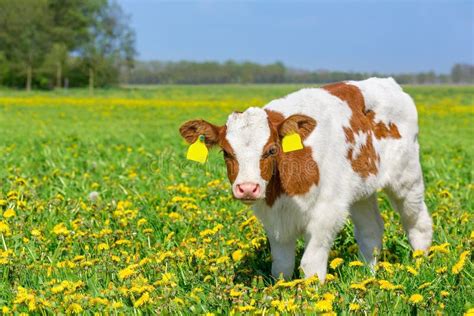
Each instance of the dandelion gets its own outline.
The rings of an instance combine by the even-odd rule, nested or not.
[[[53,233],[57,235],[67,235],[69,234],[69,230],[66,227],[64,223],[60,223],[60,224],[55,225],[53,229]]]
[[[411,295],[409,299],[409,303],[416,304],[417,304],[423,301],[423,296],[419,294],[414,294],[412,295]]]
[[[132,265],[127,267],[126,268],[119,271],[118,275],[121,280],[128,278],[134,274],[135,274],[136,271],[134,270],[136,266]]]
[[[239,261],[244,257],[244,254],[240,249],[235,251],[232,254],[232,258],[234,262],[238,262]]]
[[[448,291],[444,291],[444,290],[440,292],[441,297],[448,297],[450,295]]]
[[[16,212],[12,209],[11,208],[7,209],[3,214],[4,219],[5,218],[9,218],[14,217],[16,216]]]
[[[89,193],[88,197],[89,201],[94,202],[96,202],[99,198],[99,193],[97,191],[93,191]]]
[[[343,263],[345,261],[341,258],[337,258],[333,259],[330,263],[330,265],[331,269],[335,269]]]
[[[364,292],[367,290],[367,289],[364,284],[358,283],[354,283],[350,285],[350,288],[353,289],[360,290]]]
[[[470,253],[469,251],[463,251],[465,252],[461,253],[459,260],[452,268],[452,273],[455,274],[459,274],[462,270],[465,264],[466,258]]]
[[[331,301],[324,299],[319,301],[315,304],[315,307],[318,312],[327,312],[332,311],[332,301]]]
[[[364,265],[361,261],[355,260],[357,261],[352,261],[349,263],[349,267],[363,266]]]
[[[148,292],[145,292],[139,299],[134,302],[134,307],[136,308],[141,306],[149,302],[150,300],[150,296]]]
[[[412,267],[411,266],[407,266],[409,267],[406,267],[406,270],[411,274],[415,276],[418,275],[418,271]]]
[[[355,311],[360,310],[361,306],[359,304],[355,303],[350,303],[349,306],[349,310],[351,311]]]

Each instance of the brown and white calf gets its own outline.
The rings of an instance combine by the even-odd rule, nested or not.
[[[336,235],[350,214],[355,227],[355,236],[362,254],[369,264],[375,265],[375,254],[382,246],[383,222],[378,209],[376,191],[382,188],[386,191],[394,207],[398,211],[412,247],[416,250],[426,250],[430,245],[432,237],[432,221],[424,201],[424,185],[419,159],[417,112],[413,101],[392,78],[384,79],[372,78],[364,81],[350,81],[332,84],[317,88],[302,89],[283,98],[272,101],[263,108],[250,108],[242,113],[231,113],[225,126],[217,126],[202,120],[189,121],[180,127],[180,133],[189,143],[193,143],[200,135],[204,135],[207,147],[220,146],[223,152],[234,197],[248,203],[253,204],[254,212],[264,225],[271,246],[272,262],[272,275],[290,278],[294,272],[296,239],[303,234],[306,244],[301,266],[307,278],[317,273],[320,280],[324,281],[326,274],[328,254]],[[301,136],[304,146],[302,150],[284,153],[281,149],[281,141],[284,136],[295,132]]]

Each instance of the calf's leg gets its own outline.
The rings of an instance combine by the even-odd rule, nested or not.
[[[306,230],[305,238],[306,246],[301,262],[301,268],[302,268],[306,278],[308,278],[317,273],[319,280],[323,283],[326,277],[327,269],[327,264],[329,252],[333,244],[335,237],[342,227],[347,216],[347,210],[338,206],[325,204],[323,205],[318,205],[311,214]]]
[[[377,195],[375,194],[366,199],[357,202],[352,205],[350,209],[351,216],[354,226],[354,232],[355,238],[359,246],[360,251],[364,258],[371,268],[375,266],[377,258],[376,254],[381,250],[384,224],[379,212],[377,200]]]
[[[295,258],[296,236],[286,241],[279,241],[275,238],[269,235],[268,238],[270,243],[272,259],[272,268],[271,272],[274,277],[277,278],[282,274],[284,279],[289,280],[293,275],[295,263]]]
[[[391,184],[386,190],[392,205],[395,210],[399,212],[403,226],[408,236],[409,241],[413,249],[427,251],[431,244],[433,230],[432,225],[432,221],[424,200],[424,187],[421,168],[418,160],[413,165],[408,167],[405,171],[406,176],[399,179]]]

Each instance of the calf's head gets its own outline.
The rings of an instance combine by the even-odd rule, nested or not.
[[[200,135],[204,135],[206,147],[220,146],[227,168],[228,177],[232,185],[232,192],[235,198],[247,203],[252,203],[265,197],[268,183],[277,174],[279,163],[282,159],[281,140],[285,135],[292,133],[299,133],[304,140],[315,127],[315,120],[307,116],[301,115],[293,115],[285,119],[283,115],[279,113],[258,108],[249,108],[244,113],[236,112],[229,115],[226,125],[222,126],[217,126],[203,120],[194,120],[184,123],[180,128],[180,133],[189,144],[195,142]]]

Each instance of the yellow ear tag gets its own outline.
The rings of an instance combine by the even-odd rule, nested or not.
[[[186,158],[189,160],[195,161],[201,163],[205,163],[207,159],[208,154],[208,150],[204,142],[205,138],[204,135],[200,135],[196,141],[192,144],[190,146],[188,149]]]
[[[296,133],[292,133],[294,134],[289,134],[283,137],[282,142],[282,146],[283,152],[290,152],[299,150],[303,149],[303,146],[300,135]]]

